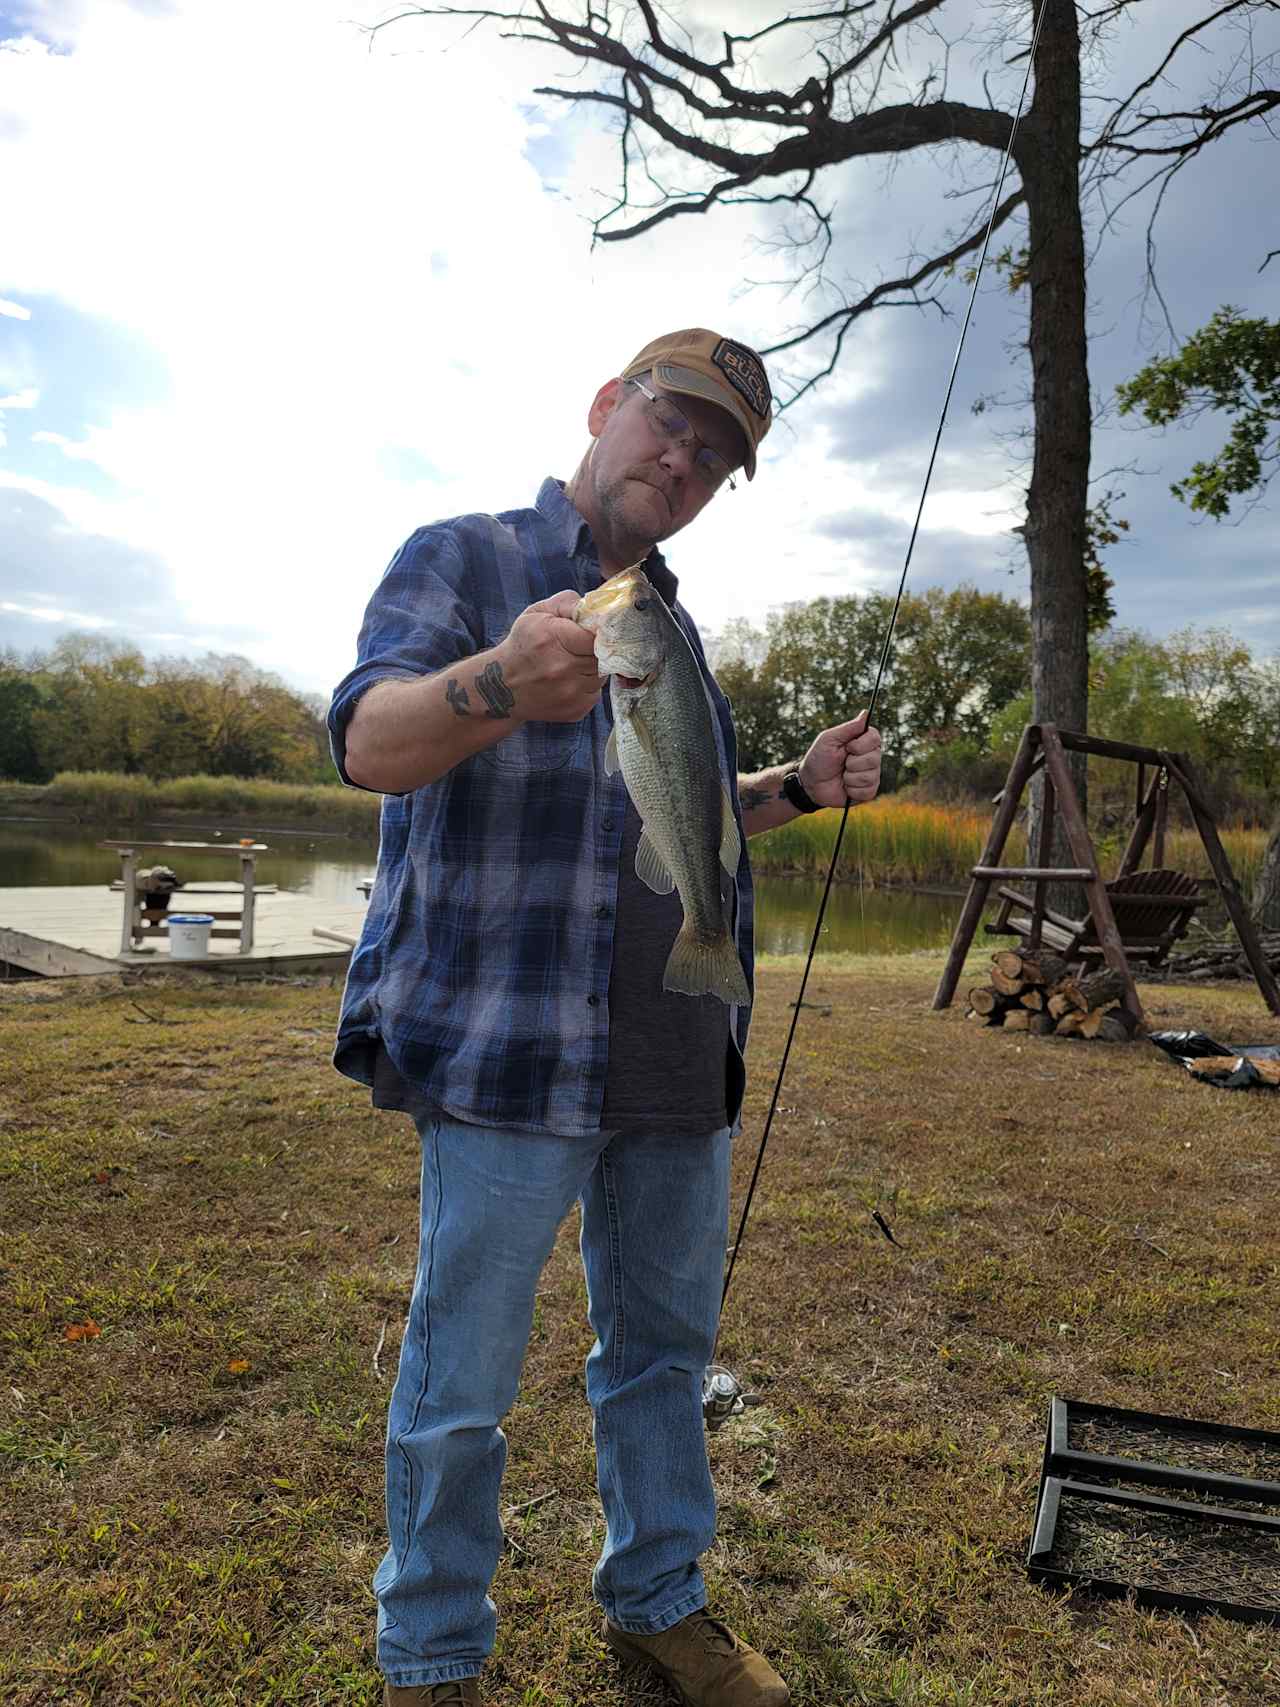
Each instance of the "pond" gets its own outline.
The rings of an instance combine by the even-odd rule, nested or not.
[[[97,845],[104,836],[183,840],[218,840],[212,833],[173,823],[105,830],[74,823],[0,821],[0,888],[54,885],[108,884],[119,875],[118,855]],[[961,895],[859,888],[837,883],[827,905],[820,951],[878,954],[947,946],[961,907]],[[359,897],[358,882],[375,871],[376,841],[312,831],[274,832],[265,835],[271,849],[258,859],[258,880],[346,906]],[[806,953],[824,885],[811,878],[764,876],[757,878],[757,950],[762,953]],[[184,853],[166,858],[185,880],[229,878],[235,865],[223,855]],[[152,863],[167,860],[161,849],[145,855]]]

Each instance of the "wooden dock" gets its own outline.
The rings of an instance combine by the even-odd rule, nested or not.
[[[157,967],[171,963],[166,938],[142,951],[120,954],[122,895],[105,884],[8,888],[0,889],[0,962],[43,976],[71,976],[118,972],[123,967]],[[212,940],[208,959],[172,962],[181,968],[253,973],[343,969],[350,955],[349,941],[359,938],[366,911],[365,904],[321,902],[308,896],[284,890],[260,889],[256,896],[254,947],[242,955],[235,941]],[[173,911],[199,910],[199,886],[192,884],[193,907],[186,906],[184,889],[173,904]]]

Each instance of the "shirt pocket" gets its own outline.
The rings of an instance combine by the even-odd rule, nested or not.
[[[522,776],[531,776],[546,771],[558,770],[578,761],[585,750],[588,717],[573,722],[563,723],[531,721],[524,724],[479,755],[485,762],[502,772]]]

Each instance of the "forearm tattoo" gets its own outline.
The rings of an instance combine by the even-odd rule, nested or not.
[[[496,719],[503,719],[510,716],[515,704],[515,697],[504,681],[500,663],[493,661],[475,678],[474,686],[487,705],[487,715]]]
[[[448,702],[459,717],[466,717],[470,715],[469,706],[469,697],[466,690],[456,678],[450,678],[446,684],[446,697]]]
[[[739,799],[741,807],[744,813],[766,804],[775,797],[768,789],[757,786],[747,785],[740,788],[739,793]]]

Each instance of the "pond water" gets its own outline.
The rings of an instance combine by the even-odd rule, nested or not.
[[[0,888],[53,885],[107,884],[120,874],[118,854],[97,845],[104,836],[183,840],[219,840],[203,830],[171,824],[94,830],[78,823],[0,822]],[[961,907],[960,895],[869,889],[839,883],[833,887],[824,922],[819,951],[878,954],[947,946]],[[256,868],[259,881],[346,905],[359,898],[358,881],[374,872],[377,850],[376,841],[312,831],[282,833],[266,832],[270,851],[260,856]],[[807,951],[824,885],[811,878],[762,876],[757,878],[757,951],[764,953],[802,953]],[[144,853],[145,862],[171,864],[185,880],[228,879],[237,874],[236,862],[221,854],[165,853],[158,849]]]

